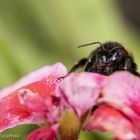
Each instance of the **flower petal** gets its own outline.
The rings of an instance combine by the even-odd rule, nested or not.
[[[138,138],[135,131],[135,128],[132,122],[126,117],[123,114],[111,107],[106,106],[102,106],[95,110],[95,111],[92,115],[88,122],[84,128],[84,130],[89,130],[87,131],[95,130],[106,131],[111,132],[115,136],[117,140],[138,140]]]
[[[45,101],[46,99],[45,104],[49,103],[48,104],[48,106],[50,105],[49,100],[50,102],[50,96],[55,94],[55,90],[57,83],[58,85],[57,78],[63,76],[67,73],[66,69],[62,64],[58,63],[56,64],[51,66],[47,66],[34,72],[30,74],[24,78],[23,77],[20,81],[13,85],[0,91],[0,132],[5,130],[6,129],[10,128],[22,123],[38,123],[42,120],[41,119],[34,116],[32,112],[30,112],[30,109],[36,109],[31,107],[33,107],[34,106],[30,106],[31,108],[29,108],[23,104],[22,105],[20,98],[19,97],[20,93],[22,97],[21,91],[24,90],[29,91],[35,95],[27,95],[34,98],[30,99],[35,103],[35,101],[38,102],[38,99],[36,98],[39,98],[39,103],[37,104],[36,102],[35,106],[42,107],[43,107],[43,101],[41,105],[41,101],[42,97]]]
[[[124,113],[138,125],[139,129],[140,127],[140,78],[128,72],[116,72],[107,78],[106,84],[103,90],[103,96],[102,101],[103,101],[118,109]]]
[[[0,99],[4,97],[5,96],[10,95],[8,94],[26,85],[39,81],[51,75],[51,76],[59,78],[58,77],[66,76],[65,75],[67,74],[67,70],[65,66],[64,65],[60,63],[57,63],[53,65],[48,65],[44,67],[34,71],[29,74],[18,81],[14,84],[1,90],[0,91]]]
[[[76,112],[79,117],[80,117],[96,104],[96,102],[100,94],[100,92],[104,82],[104,76],[102,75],[90,73],[84,72],[82,73],[74,73],[65,78],[60,84],[60,85],[58,88],[57,94],[61,97],[62,101],[62,105],[63,104],[68,107],[72,109]]]
[[[28,136],[27,140],[55,140],[55,138],[57,134],[57,127],[55,126],[51,127],[40,128],[35,130]]]
[[[24,88],[20,90],[18,95],[19,97],[19,101],[22,106],[31,113],[32,118],[32,122],[36,121],[36,123],[40,123],[40,122],[45,120],[47,119],[50,123],[54,123],[58,122],[60,116],[63,110],[62,109],[60,105],[60,99],[53,94],[47,94],[45,95],[47,96],[42,96],[37,92],[32,92],[30,89],[26,88],[24,90]],[[35,88],[34,84],[33,87]],[[47,93],[47,91],[45,92]],[[56,82],[56,79],[55,80]]]

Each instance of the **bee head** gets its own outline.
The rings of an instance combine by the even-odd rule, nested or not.
[[[120,70],[123,66],[125,62],[125,59],[127,55],[127,53],[121,45],[115,42],[108,42],[104,44],[103,43],[103,47],[100,46],[97,50],[95,61],[96,61],[96,65],[98,72],[103,74],[108,75],[114,72],[115,71]]]

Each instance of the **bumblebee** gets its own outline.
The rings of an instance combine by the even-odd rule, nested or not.
[[[87,58],[83,58],[78,61],[71,69],[68,74],[77,70],[80,68],[82,68],[85,70],[83,71],[90,72],[99,73],[105,75],[109,75],[116,71],[128,71],[134,74],[135,75],[139,76],[139,74],[137,71],[137,66],[132,55],[132,54],[129,53],[120,43],[116,42],[108,42],[101,44],[103,43],[97,42],[93,42],[86,44],[77,47],[79,47],[79,48],[91,45],[98,44],[99,44],[99,47],[93,51],[91,53]]]

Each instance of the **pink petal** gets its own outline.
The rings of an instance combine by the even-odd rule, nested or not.
[[[103,90],[103,96],[102,101],[103,101],[111,105],[124,112],[127,116],[133,120],[140,129],[140,78],[130,73],[126,72],[116,72],[107,78],[106,84]]]
[[[52,94],[47,94],[50,96],[41,96],[41,94],[33,92],[29,89],[25,88],[26,89],[22,88],[24,89],[19,90],[19,95],[18,93],[19,99],[20,104],[24,107],[30,112],[32,117],[32,122],[33,120],[40,123],[42,121],[47,119],[50,123],[54,123],[58,122],[58,121],[63,110],[62,109],[60,105],[60,99]],[[55,80],[56,82],[56,79]]]
[[[100,107],[96,110],[95,111],[92,115],[88,122],[84,128],[84,130],[92,131],[93,130],[98,130],[111,132],[117,138],[114,140],[138,140],[138,138],[135,131],[135,128],[132,122],[126,117],[121,113],[113,108],[105,106],[101,106],[103,107]]]
[[[90,73],[82,72],[84,73],[74,73],[65,78],[60,84],[58,91],[58,95],[61,96],[62,102],[64,105],[72,109],[76,112],[79,117],[80,117],[95,105],[98,98],[100,94],[101,89],[104,83],[104,76],[102,75]]]
[[[44,99],[46,105],[50,106],[50,94],[51,96],[55,94],[55,88],[58,83],[57,80],[57,78],[65,75],[67,71],[66,70],[66,69],[62,64],[58,63],[56,64],[51,66],[47,66],[42,69],[40,69],[30,74],[24,78],[23,77],[20,81],[13,85],[0,91],[0,132],[5,130],[6,129],[10,128],[22,123],[39,123],[41,120],[41,118],[39,118],[33,115],[33,112],[32,114],[31,109],[36,109],[31,106],[29,105],[29,101],[27,106],[25,106],[26,105],[21,103],[21,98],[18,97],[24,95],[20,93],[24,90],[27,91],[31,91],[29,92],[35,95],[27,95],[34,98],[30,99],[29,97],[28,99],[32,100],[36,107],[41,107],[41,109],[43,109]],[[38,102],[39,100],[39,103],[35,103],[35,101]],[[30,106],[31,107],[27,107],[28,106]],[[42,99],[42,104],[41,102]]]
[[[49,127],[41,128],[37,129],[30,134],[27,139],[28,140],[55,140],[55,138],[57,134],[57,127],[55,126],[51,127]]]
[[[42,112],[48,109],[45,107],[49,106],[47,107],[51,106],[50,107],[52,106],[51,101],[51,99],[49,95],[47,98],[44,98],[38,94],[40,93],[35,93],[28,89],[23,89],[19,90],[19,100],[20,104],[24,106],[32,112]],[[45,101],[48,101],[48,104],[45,104]]]
[[[14,84],[1,90],[0,91],[0,99],[4,97],[5,96],[10,95],[8,94],[26,85],[39,81],[51,75],[52,76],[57,77],[61,77],[67,74],[67,70],[65,66],[64,65],[60,63],[57,63],[53,65],[48,65],[44,67],[34,71],[29,74],[18,81]]]

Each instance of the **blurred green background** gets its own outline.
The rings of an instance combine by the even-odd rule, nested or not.
[[[132,51],[137,64],[140,65],[140,57],[139,53],[140,49],[140,24],[139,15],[140,13],[138,5],[138,0],[134,1],[128,0],[120,1],[122,0],[11,0],[0,0],[0,78],[1,76],[0,85],[1,88],[13,83],[21,77],[26,74],[35,69],[46,65],[55,63],[59,61],[65,64],[69,68],[80,58],[88,55],[95,47],[91,47],[84,49],[77,49],[76,46],[80,44],[89,42],[94,41],[99,41],[103,42],[110,41],[116,41],[120,42]],[[27,126],[22,125],[4,132],[3,134],[13,133],[19,134],[21,140],[25,140],[26,137],[30,131],[37,126]],[[80,140],[90,140],[92,139],[97,140],[101,139],[105,140],[104,134],[96,133],[93,135],[85,133],[81,135]],[[0,134],[0,140],[14,140],[20,138],[14,138],[2,137]]]

